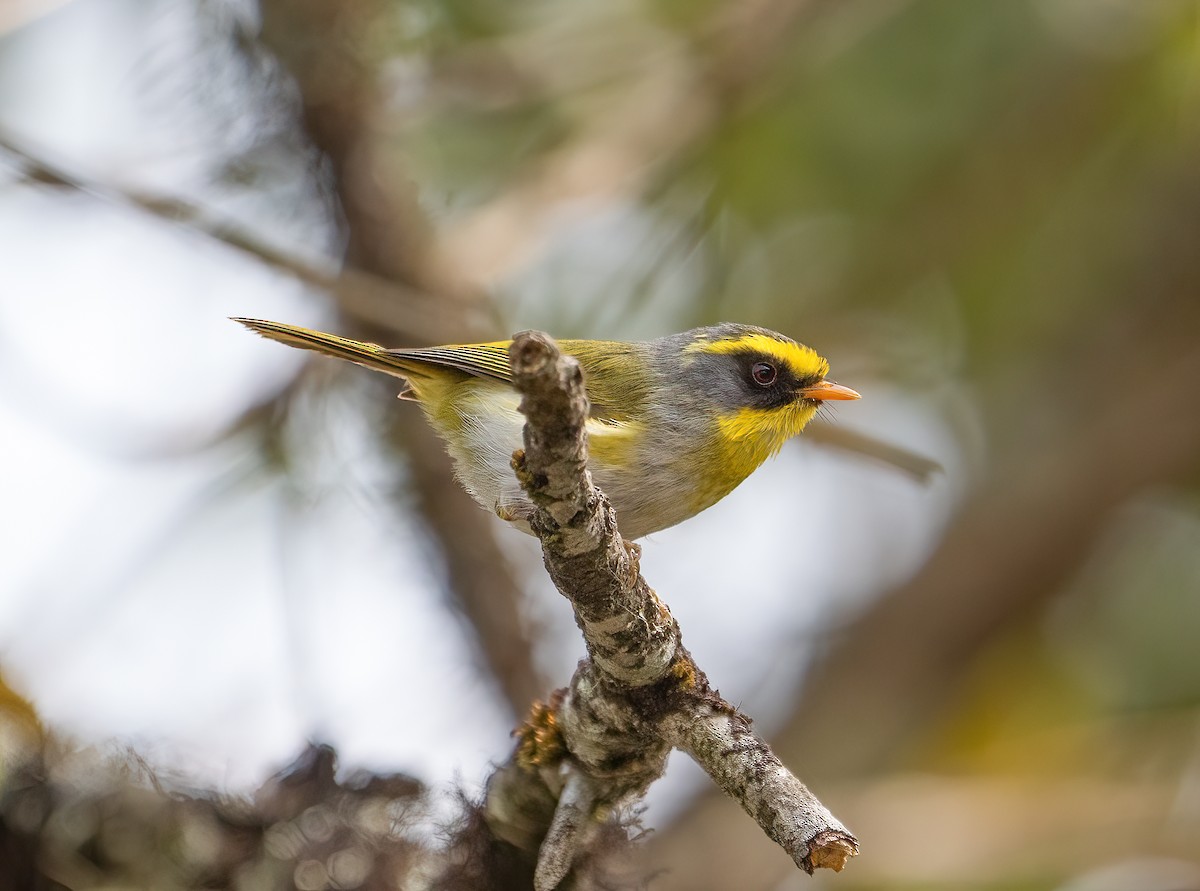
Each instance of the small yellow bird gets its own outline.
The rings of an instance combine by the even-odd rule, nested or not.
[[[589,467],[595,482],[611,500],[624,538],[635,539],[680,523],[719,501],[808,424],[824,401],[860,399],[856,391],[826,379],[829,363],[810,348],[765,328],[727,323],[643,342],[563,340],[558,345],[581,364],[592,410],[588,421]],[[512,452],[522,446],[523,417],[518,413],[519,396],[512,386],[507,341],[413,349],[392,349],[282,323],[237,317],[237,321],[267,338],[344,359],[402,378],[408,386],[400,395],[417,400],[454,460],[460,481],[482,506],[527,532],[533,507],[518,484],[510,465]]]

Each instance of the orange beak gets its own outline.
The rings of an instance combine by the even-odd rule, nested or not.
[[[811,386],[798,390],[799,394],[806,398],[822,401],[837,400],[856,400],[861,398],[860,394],[855,390],[827,380],[823,380]]]

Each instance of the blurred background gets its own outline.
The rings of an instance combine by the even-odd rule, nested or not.
[[[4,0],[0,5],[0,561],[0,849],[49,838],[16,887],[426,888],[443,829],[510,750],[509,733],[535,701],[567,681],[583,648],[569,611],[543,575],[537,544],[477,508],[456,486],[440,445],[392,381],[254,338],[226,316],[275,318],[398,346],[499,338],[533,326],[561,336],[638,339],[728,319],[768,326],[816,347],[863,397],[813,428],[714,509],[644,542],[643,573],[674,611],[697,662],[861,841],[862,853],[841,875],[804,876],[687,759],[675,758],[645,806],[641,870],[657,889],[1200,890],[1200,37],[1196,0],[519,0]],[[252,799],[269,812],[254,829],[274,860],[214,879],[234,815],[199,816],[162,788]],[[333,788],[387,803],[372,846],[348,846],[312,810]],[[315,777],[311,801],[269,775],[304,752],[288,776]],[[129,814],[184,827],[169,837],[138,837]],[[387,839],[404,846],[379,880]]]

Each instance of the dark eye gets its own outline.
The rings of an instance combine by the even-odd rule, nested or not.
[[[751,369],[751,375],[755,383],[763,387],[769,387],[777,381],[778,373],[776,367],[770,363],[762,362],[756,362]]]

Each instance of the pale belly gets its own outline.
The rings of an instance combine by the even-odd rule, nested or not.
[[[688,455],[652,448],[641,456],[616,439],[628,436],[628,430],[590,419],[588,425],[592,456],[588,463],[594,482],[606,494],[617,513],[618,526],[625,539],[635,539],[679,523],[723,497],[732,486],[697,497],[697,487],[704,488]],[[503,384],[477,386],[470,395],[463,395],[455,402],[459,412],[460,433],[453,437],[435,418],[429,418],[447,443],[460,482],[481,506],[529,533],[528,519],[534,506],[520,488],[510,463],[513,452],[523,446],[524,417],[518,412],[519,394]],[[623,452],[622,470],[597,460],[596,454],[612,455]],[[653,487],[643,483],[648,474],[658,482]]]

